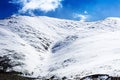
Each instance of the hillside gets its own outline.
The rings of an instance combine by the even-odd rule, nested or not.
[[[1,71],[3,69],[7,72],[14,71],[21,72],[23,76],[28,76],[37,77],[46,76],[48,77],[54,75],[61,77],[65,76],[70,77],[79,76],[81,77],[93,74],[108,74],[111,76],[120,76],[120,70],[119,66],[120,62],[120,30],[120,19],[118,18],[108,18],[104,20],[93,22],[85,22],[75,21],[60,19],[51,18],[43,16],[38,17],[18,16],[14,16],[8,19],[0,20],[0,61],[6,60],[7,57],[8,63],[11,65],[6,68],[2,67],[5,66],[1,64],[0,67]]]

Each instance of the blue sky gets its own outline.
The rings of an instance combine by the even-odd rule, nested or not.
[[[120,17],[120,0],[0,0],[0,19],[2,19],[8,17],[9,17],[14,14],[21,15],[38,16],[48,16],[57,18],[68,19],[75,20],[88,21],[92,21],[101,20],[108,17]]]

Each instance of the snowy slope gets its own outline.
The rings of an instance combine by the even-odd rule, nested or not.
[[[8,19],[0,20],[0,57],[7,56],[13,61],[11,62],[20,63],[22,64],[7,70],[8,71],[12,70],[19,71],[30,76],[36,76],[34,77],[43,76],[47,76],[56,75],[61,77],[65,76],[69,77],[73,76],[80,76],[80,77],[92,74],[106,74],[113,75],[115,76],[120,74],[120,70],[119,66],[120,60],[120,28],[120,19],[118,18],[108,18],[104,20],[100,21],[92,22],[83,22],[59,19],[51,18],[43,16],[39,17],[18,16],[14,16]]]

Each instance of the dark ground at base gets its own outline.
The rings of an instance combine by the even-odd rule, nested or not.
[[[31,78],[20,76],[16,74],[8,73],[0,73],[0,80],[37,80],[33,78]]]

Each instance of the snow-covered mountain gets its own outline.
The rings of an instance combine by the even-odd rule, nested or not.
[[[47,76],[56,75],[61,77],[65,76],[69,77],[80,76],[80,77],[85,76],[92,74],[107,74],[117,76],[115,75],[120,75],[120,67],[119,69],[120,63],[120,19],[118,18],[108,18],[104,20],[93,22],[84,22],[67,20],[51,18],[43,16],[39,17],[18,16],[14,16],[8,19],[0,20],[0,57],[1,59],[5,57],[9,58],[11,60],[9,63],[14,66],[7,68],[7,71],[16,70],[14,71],[22,72],[24,75],[37,77],[42,76]],[[1,70],[3,68],[1,67],[0,67]]]

